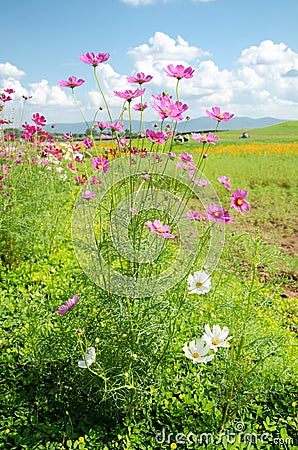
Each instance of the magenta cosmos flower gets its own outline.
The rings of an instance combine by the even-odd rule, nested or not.
[[[120,121],[118,121],[111,123],[107,123],[107,128],[112,129],[110,130],[114,131],[124,132],[124,123]]]
[[[157,111],[161,118],[163,120],[169,117],[170,118],[174,120],[181,121],[183,120],[182,113],[188,109],[188,105],[183,103],[179,101],[172,101],[169,97],[165,96],[161,98],[159,106],[155,101],[152,106],[156,111]]]
[[[92,149],[90,148],[94,147],[94,143],[91,139],[87,138],[86,138],[82,141],[82,145],[87,149]]]
[[[145,222],[145,226],[146,225],[150,228],[152,232],[169,239],[173,238],[175,237],[167,232],[170,231],[170,226],[164,225],[162,225],[161,221],[157,220],[156,219],[153,223],[150,221]]]
[[[94,198],[96,194],[93,192],[87,189],[84,195],[80,196],[84,199],[90,199]]]
[[[88,52],[85,54],[81,54],[79,57],[81,61],[94,67],[106,61],[110,58],[110,54],[108,53],[98,53],[97,55],[92,52]]]
[[[150,82],[152,80],[153,76],[149,75],[146,76],[143,72],[139,72],[135,77],[133,76],[131,76],[127,77],[127,81],[131,83],[137,83],[140,85],[142,85],[144,83]]]
[[[58,81],[58,84],[62,87],[68,87],[72,89],[76,87],[80,86],[86,81],[82,79],[78,79],[74,76],[71,76],[67,79],[69,80],[62,80]]]
[[[234,207],[237,211],[243,214],[243,211],[249,211],[250,207],[250,203],[245,200],[244,199],[248,196],[248,192],[245,190],[235,190],[231,196],[232,201],[231,202],[230,207]]]
[[[73,307],[78,301],[78,294],[75,294],[73,298],[68,300],[67,301],[65,305],[60,306],[56,312],[56,313],[61,315],[65,315],[67,311]]]
[[[147,102],[143,102],[145,103],[139,103],[135,105],[134,105],[133,109],[136,111],[140,111],[141,112],[145,110],[148,106]]]
[[[99,157],[94,157],[92,160],[92,166],[97,170],[99,170],[103,172],[104,173],[106,173],[109,167],[109,163],[108,160],[101,156]]]
[[[206,217],[200,215],[200,213],[194,210],[191,210],[187,212],[187,218],[194,220],[205,221],[206,219]]]
[[[122,98],[130,102],[132,99],[143,95],[145,91],[145,89],[139,89],[139,88],[134,91],[130,90],[125,90],[124,92],[120,91],[114,91],[114,94],[118,97]]]
[[[225,112],[221,113],[220,107],[216,106],[215,106],[211,108],[211,110],[210,112],[207,108],[206,113],[211,119],[216,120],[220,122],[223,121],[228,121],[234,117],[234,114],[228,113],[230,112]]]
[[[175,65],[171,64],[166,67],[168,68],[163,69],[168,76],[171,77],[177,78],[179,80],[183,78],[184,78],[188,79],[193,77],[193,74],[195,70],[190,67],[185,68],[183,65],[179,65],[173,66]]]
[[[147,129],[146,132],[146,137],[152,142],[158,144],[164,144],[168,138],[168,134],[161,131],[155,131]]]
[[[219,137],[215,135],[214,135],[210,132],[202,136],[200,133],[191,133],[193,139],[204,144],[207,143],[211,144],[215,144],[215,142],[219,140]]]
[[[32,120],[36,125],[45,126],[46,124],[46,120],[44,116],[39,114],[40,113],[35,113],[37,114],[33,114],[32,119]]]
[[[225,176],[221,176],[219,177],[218,178],[219,183],[223,184],[227,190],[231,190],[230,180],[231,179]]]
[[[227,223],[235,221],[230,216],[228,212],[222,207],[215,205],[217,204],[212,203],[209,205],[209,209],[206,212],[206,218],[210,220],[216,222],[220,222]]]
[[[188,163],[189,164],[194,164],[194,159],[193,161],[192,155],[187,152],[184,152],[179,154],[179,159]]]

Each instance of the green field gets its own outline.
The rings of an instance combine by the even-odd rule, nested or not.
[[[262,128],[246,129],[250,137],[247,141],[255,143],[289,143],[298,141],[298,121],[290,121]],[[224,144],[224,145],[232,143],[242,145],[246,143],[246,139],[239,139],[239,136],[241,136],[242,132],[238,130],[234,131],[223,131],[219,133],[220,139],[220,144]]]

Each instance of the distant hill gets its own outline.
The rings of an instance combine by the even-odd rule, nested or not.
[[[284,120],[267,117],[256,119],[245,117],[235,117],[228,122],[222,123],[219,128],[221,130],[246,130],[256,128],[261,128],[281,123],[287,121]],[[200,118],[188,120],[177,124],[177,132],[194,132],[214,130],[216,122],[207,117],[200,117]],[[54,128],[47,127],[48,131],[59,133],[64,133],[71,132],[74,134],[84,134],[87,128],[86,124],[82,121],[77,123],[57,123]],[[133,121],[132,126],[134,132],[137,132],[139,128],[139,121]],[[147,128],[152,129],[154,121],[144,122],[144,127]],[[129,129],[129,123],[126,119],[124,122],[124,128]]]

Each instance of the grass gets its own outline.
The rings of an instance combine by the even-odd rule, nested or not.
[[[238,144],[242,146],[248,143],[258,143],[265,144],[280,143],[285,144],[290,143],[297,142],[298,121],[289,121],[266,127],[260,128],[250,129],[246,130],[250,136],[248,140],[244,139],[238,139],[241,134],[240,130],[223,131],[219,133],[220,139],[220,145]]]
[[[216,188],[223,204],[228,208],[230,193],[216,180],[219,175],[230,176],[232,189],[248,189],[251,212],[227,225],[224,252],[212,276],[212,290],[204,296],[188,295],[185,279],[165,293],[151,298],[133,299],[111,295],[96,286],[83,272],[75,256],[71,240],[71,214],[81,186],[74,183],[75,174],[70,172],[66,181],[61,179],[59,172],[24,164],[12,165],[7,196],[1,196],[0,280],[1,356],[0,402],[0,447],[6,450],[29,449],[129,450],[190,448],[224,448],[229,450],[248,448],[239,431],[257,435],[258,441],[248,445],[252,449],[298,448],[297,348],[298,316],[295,282],[297,278],[294,238],[297,231],[297,192],[294,132],[297,122],[250,131],[250,140],[238,139],[239,132],[220,132],[221,143],[212,148],[203,171]],[[184,357],[182,344],[202,335],[205,323],[227,325],[233,338],[230,349],[219,349],[215,360],[205,365],[195,365]],[[97,360],[91,367],[96,373],[78,369],[77,364],[84,349],[91,345],[96,348]],[[80,294],[78,304],[63,317],[54,312],[76,293]],[[209,442],[195,445],[186,439],[189,433],[202,438],[202,433],[211,433],[220,443]],[[196,160],[199,156],[197,143],[175,146],[175,152],[190,151]],[[226,432],[238,434],[238,442],[230,443]],[[80,173],[90,165],[88,158]],[[184,443],[177,443],[177,432]],[[0,165],[8,163],[2,155]],[[268,443],[260,438],[268,434]]]

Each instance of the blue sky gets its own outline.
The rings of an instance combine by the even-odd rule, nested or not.
[[[204,110],[216,104],[238,116],[260,117],[269,116],[284,119],[298,119],[298,35],[297,30],[298,0],[204,0],[114,0],[102,1],[54,0],[46,2],[31,0],[24,2],[12,0],[1,5],[0,49],[0,88],[15,88],[14,113],[17,120],[22,108],[22,95],[33,95],[26,103],[23,118],[28,121],[33,112],[45,114],[49,122],[72,122],[81,121],[81,117],[73,103],[70,90],[59,88],[57,81],[73,75],[85,79],[86,83],[75,91],[88,119],[92,117],[98,106],[102,103],[92,76],[92,68],[79,61],[79,55],[88,51],[110,53],[111,57],[98,71],[104,90],[116,119],[122,104],[120,100],[114,97],[113,90],[123,90],[137,87],[127,83],[126,76],[142,71],[155,77],[147,86],[146,99],[150,104],[152,93],[158,94],[164,90],[174,94],[175,81],[163,74],[163,68],[170,63],[181,64],[195,68],[195,77],[190,80],[181,80],[180,99],[189,105],[189,115],[193,118],[204,115]],[[147,113],[151,121],[155,113],[148,108]],[[99,119],[105,120],[103,112]]]

